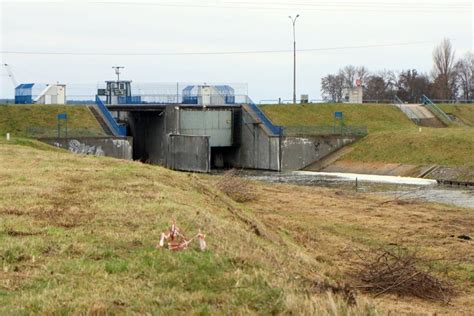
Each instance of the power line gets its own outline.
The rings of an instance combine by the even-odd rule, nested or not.
[[[132,53],[90,52],[64,52],[42,51],[0,51],[0,54],[23,55],[53,55],[76,56],[179,56],[202,55],[240,55],[263,54],[293,53],[293,50],[264,50],[242,51],[227,51],[205,52],[161,52],[139,53]],[[375,44],[351,46],[343,46],[319,48],[303,49],[298,49],[297,52],[313,52],[332,51],[356,49],[390,47],[405,46],[427,44],[433,44],[436,42],[430,41],[418,41],[416,42],[393,43],[387,44]]]
[[[89,4],[112,5],[150,6],[166,7],[207,8],[230,9],[245,9],[268,10],[286,10],[295,8],[313,11],[343,11],[354,10],[368,12],[379,12],[383,11],[392,12],[419,13],[465,13],[473,7],[468,3],[441,4],[433,6],[433,4],[417,4],[415,5],[407,3],[377,3],[373,2],[359,3],[342,3],[337,2],[333,3],[297,3],[253,2],[224,2],[220,5],[212,4],[169,3],[136,2],[122,1],[90,1]]]

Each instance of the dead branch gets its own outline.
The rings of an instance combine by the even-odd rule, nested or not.
[[[379,249],[375,251],[369,251],[355,250],[357,260],[353,269],[350,273],[357,283],[354,287],[369,292],[374,293],[376,297],[387,293],[396,294],[402,296],[412,296],[424,299],[440,301],[448,304],[450,300],[455,294],[455,290],[453,286],[450,282],[440,279],[432,274],[427,267],[429,266],[427,260],[420,257],[417,252],[412,252],[399,248],[395,250]]]

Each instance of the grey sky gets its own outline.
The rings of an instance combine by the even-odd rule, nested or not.
[[[387,69],[398,70],[412,68],[427,72],[431,69],[431,54],[434,46],[445,37],[450,38],[459,56],[473,49],[473,16],[472,1],[443,0],[415,1],[386,0],[290,1],[286,0],[196,1],[116,1],[107,4],[96,1],[1,1],[1,52],[123,53],[141,54],[168,53],[292,50],[291,24],[288,15],[301,14],[297,24],[298,49],[310,49],[421,42],[429,43],[395,46],[303,52],[298,53],[298,94],[309,94],[311,99],[320,99],[320,78],[347,64],[364,65],[373,71]],[[292,91],[292,52],[277,53],[210,55],[140,55],[124,56],[1,54],[1,61],[9,64],[19,82],[97,83],[114,77],[111,66],[118,64],[126,67],[123,77],[138,82],[248,82],[250,96],[257,102],[262,99],[290,99]],[[13,87],[2,68],[0,97],[13,96]]]

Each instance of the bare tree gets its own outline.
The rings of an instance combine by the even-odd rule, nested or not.
[[[344,88],[353,88],[355,84],[356,74],[357,76],[357,71],[356,67],[351,65],[348,65],[341,69],[340,68],[338,75],[342,76],[344,79]]]
[[[364,66],[360,66],[356,68],[356,79],[361,81],[361,84],[364,85],[370,74],[368,68],[367,68]]]
[[[428,94],[431,89],[432,91],[432,84],[428,76],[424,74],[419,74],[415,68],[410,70],[402,71],[399,75],[398,80],[396,84],[397,91],[397,95],[403,100],[411,102],[418,102],[421,96]]]
[[[322,79],[321,84],[321,88],[323,99],[327,101],[338,102],[342,102],[344,83],[344,77],[342,74],[334,75],[330,74],[323,78]]]
[[[443,99],[449,99],[456,96],[456,84],[455,59],[455,52],[449,39],[445,39],[433,50],[433,70],[432,74],[434,81],[434,89],[433,91],[436,98]]]
[[[380,101],[391,100],[395,94],[395,90],[396,78],[395,74],[391,71],[385,70],[376,74],[366,76],[366,79],[363,79],[364,85],[364,99],[369,100]]]
[[[462,98],[465,100],[469,100],[474,99],[474,53],[468,52],[465,57],[459,60],[455,65],[457,76],[461,90],[462,94]]]

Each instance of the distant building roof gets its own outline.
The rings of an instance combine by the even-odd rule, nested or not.
[[[34,83],[26,83],[18,85],[15,89],[31,89],[34,85]]]

